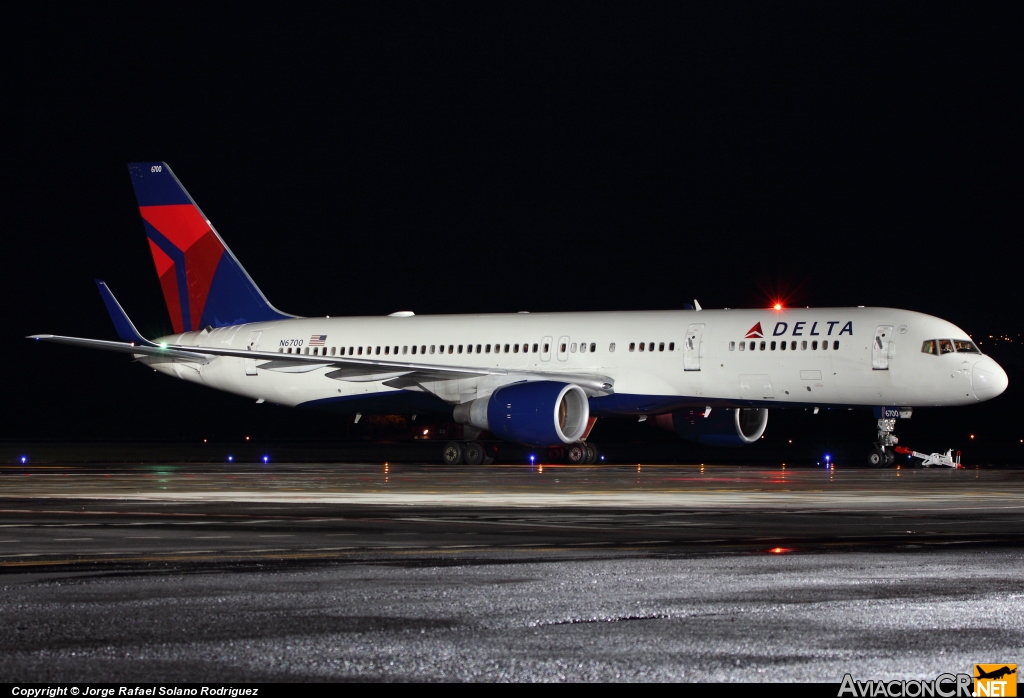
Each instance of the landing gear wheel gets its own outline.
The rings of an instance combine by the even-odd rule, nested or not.
[[[479,465],[484,462],[486,455],[484,447],[479,442],[473,441],[469,441],[465,446],[463,450],[463,459],[466,465]]]
[[[586,456],[586,450],[584,442],[577,442],[567,446],[565,450],[565,459],[568,464],[580,464],[585,462]]]
[[[462,444],[458,442],[448,442],[445,446],[442,453],[442,458],[445,465],[457,465],[462,463],[464,450]]]
[[[868,464],[872,467],[883,467],[886,463],[887,453],[883,448],[876,446],[871,451],[868,456]]]
[[[598,460],[599,452],[596,446],[589,442],[584,442],[585,454],[585,463],[592,464]]]

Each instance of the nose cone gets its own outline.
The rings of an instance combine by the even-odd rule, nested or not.
[[[990,399],[1004,392],[1008,386],[1008,378],[1005,372],[995,361],[986,357],[977,362],[974,366],[972,373],[972,384],[976,399],[980,401]]]

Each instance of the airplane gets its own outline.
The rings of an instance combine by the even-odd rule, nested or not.
[[[736,446],[754,443],[764,434],[770,408],[866,407],[875,409],[877,436],[867,462],[878,467],[895,462],[895,421],[910,416],[914,407],[967,405],[994,398],[1008,387],[1007,373],[992,359],[983,355],[965,331],[942,319],[913,311],[879,307],[738,309],[706,310],[698,304],[676,311],[576,312],[420,316],[405,310],[383,317],[299,317],[278,310],[267,299],[165,162],[130,163],[129,171],[174,334],[149,340],[139,333],[104,281],[96,283],[121,342],[38,333],[31,339],[126,353],[158,372],[263,402],[333,411],[358,418],[368,414],[439,415],[464,426],[463,439],[446,442],[440,456],[446,464],[490,463],[495,452],[478,438],[489,432],[500,442],[560,450],[567,463],[595,462],[600,452],[588,437],[598,417],[652,418],[658,426],[701,444]]]
[[[976,679],[992,679],[997,680],[1009,675],[1016,673],[1016,668],[1011,668],[1005,665],[998,669],[988,672],[981,669],[979,665],[975,665],[977,673]]]

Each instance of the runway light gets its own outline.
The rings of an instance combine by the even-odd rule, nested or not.
[[[246,435],[245,438],[246,441],[249,441],[250,440],[250,436],[248,435]]]
[[[264,464],[267,464],[269,461],[269,457],[268,455],[264,455],[262,459]]]
[[[20,458],[21,465],[27,463],[28,459],[29,458],[25,455],[22,455]]]
[[[769,553],[776,554],[785,554],[793,551],[793,548],[775,547],[768,550]]]
[[[234,456],[231,455],[227,456],[227,462],[233,462],[233,457]]]

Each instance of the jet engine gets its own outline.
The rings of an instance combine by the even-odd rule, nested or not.
[[[589,404],[585,392],[577,385],[551,381],[532,381],[512,384],[500,387],[489,396],[458,405],[454,410],[454,421],[490,431],[499,439],[530,446],[550,446],[573,443],[581,439],[586,429],[589,417]]]
[[[743,446],[757,441],[765,431],[768,417],[768,410],[764,408],[712,408],[705,417],[705,410],[679,410],[668,414],[658,415],[655,420],[659,427],[673,431],[681,437],[704,445],[721,446]]]

